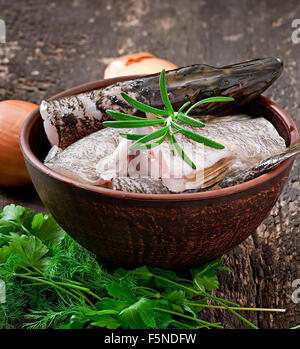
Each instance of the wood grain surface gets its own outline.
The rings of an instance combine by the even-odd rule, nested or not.
[[[265,94],[287,110],[300,128],[300,66],[299,61],[300,45],[292,42],[292,21],[300,16],[300,4],[298,0],[241,0],[185,0],[130,0],[100,1],[76,0],[44,1],[38,0],[18,1],[0,0],[0,19],[5,20],[7,33],[6,44],[0,44],[0,100],[11,99],[21,99],[37,103],[43,99],[78,84],[102,78],[105,67],[114,57],[139,51],[148,51],[158,56],[169,60],[180,66],[196,63],[205,63],[211,65],[223,65],[264,56],[277,56],[283,59],[285,66],[282,76]],[[291,297],[293,292],[292,281],[300,278],[300,198],[299,194],[300,162],[300,157],[294,165],[288,184],[270,215],[252,236],[225,257],[225,262],[234,272],[220,272],[221,286],[218,295],[238,302],[244,306],[250,306],[287,309],[285,314],[247,312],[245,316],[261,328],[288,328],[300,323],[300,303],[293,303]],[[21,204],[38,211],[45,211],[34,189],[30,187],[21,189],[0,188],[0,206],[10,203]],[[247,328],[245,324],[225,311],[207,311],[204,315],[212,321],[217,320],[225,324],[225,328]]]

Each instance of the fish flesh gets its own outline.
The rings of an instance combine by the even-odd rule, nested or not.
[[[204,98],[216,96],[227,96],[234,97],[235,101],[224,103],[208,103],[200,105],[193,110],[197,115],[218,114],[226,115],[237,107],[255,98],[268,88],[280,76],[283,66],[282,60],[276,58],[262,58],[222,67],[214,67],[202,64],[198,64],[173,70],[166,72],[166,81],[169,97],[174,109],[178,110],[181,105],[188,101],[195,103]],[[75,95],[41,102],[40,112],[44,122],[45,131],[52,146],[56,144],[59,148],[64,149],[71,144],[84,137],[103,128],[102,122],[110,119],[105,110],[110,109],[130,114],[134,114],[136,110],[124,101],[120,94],[121,90],[136,99],[153,107],[161,108],[163,104],[161,99],[159,87],[159,73],[118,83],[106,87],[89,91]]]
[[[253,166],[249,168],[244,171],[234,172],[222,180],[215,186],[212,189],[214,190],[222,188],[229,187],[240,184],[255,178],[261,175],[270,171],[280,165],[284,161],[297,154],[300,152],[300,138],[294,144],[286,148],[286,150],[278,154],[272,156],[266,159],[260,161]]]
[[[120,142],[120,138],[119,136],[120,130],[109,128],[105,128],[100,131],[93,133],[88,136],[83,138],[72,144],[64,150],[56,146],[52,147],[44,161],[45,165],[59,173],[68,177],[87,184],[99,185],[103,183],[103,182],[99,175],[96,171],[96,167],[100,160],[109,156],[116,150]]]
[[[207,147],[192,140],[179,133],[176,137],[179,143],[197,166],[196,170],[192,169],[180,156],[172,154],[170,144],[167,139],[158,147],[148,150],[128,151],[132,141],[119,137],[119,132],[146,133],[152,132],[156,126],[131,130],[105,128],[79,140],[56,154],[58,147],[51,150],[44,164],[57,172],[84,183],[103,186],[117,190],[123,190],[129,192],[156,193],[184,192],[188,190],[198,190],[208,188],[221,181],[229,175],[241,171],[245,171],[260,161],[282,152],[286,149],[285,142],[279,135],[273,125],[267,119],[260,117],[255,118],[245,115],[234,115],[236,116],[204,117],[207,122],[205,128],[185,127],[191,130],[225,145],[225,149],[216,149]]]
[[[178,142],[183,148],[185,152],[197,166],[195,170],[179,156],[173,156],[169,139],[164,141],[159,147],[150,150],[141,150],[138,157],[139,163],[139,168],[137,172],[136,167],[136,158],[131,161],[128,168],[128,176],[133,177],[148,176],[152,178],[161,178],[164,185],[172,192],[177,193],[192,189],[199,188],[203,189],[216,183],[226,177],[229,173],[245,170],[259,161],[269,157],[276,153],[281,152],[286,148],[285,141],[281,138],[272,124],[264,118],[252,118],[246,117],[240,121],[229,121],[228,117],[223,120],[220,118],[218,122],[207,122],[205,128],[200,128],[185,126],[186,128],[207,138],[211,139],[224,145],[225,149],[218,149],[207,147],[192,140],[179,133],[176,136]],[[142,129],[133,131],[134,134],[139,131],[144,134],[149,133],[154,131],[154,127],[149,127],[148,133]]]

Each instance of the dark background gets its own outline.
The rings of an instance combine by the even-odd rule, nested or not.
[[[300,82],[300,67],[299,63],[300,45],[292,42],[292,21],[300,16],[300,4],[298,0],[239,0],[164,0],[130,0],[100,1],[77,0],[43,1],[22,1],[0,0],[0,18],[6,22],[7,44],[0,44],[0,100],[11,99],[22,99],[36,103],[74,85],[102,78],[105,67],[114,57],[139,51],[148,51],[181,66],[197,63],[205,63],[211,65],[223,65],[264,56],[277,56],[284,60],[285,66],[282,76],[265,94],[287,110],[300,128],[299,98]],[[294,304],[291,299],[292,291],[292,281],[300,277],[300,227],[299,188],[300,168],[299,159],[295,163],[288,185],[270,215],[251,237],[225,257],[225,264],[232,268],[233,274],[223,272],[220,277],[222,285],[218,294],[247,306],[286,308],[286,314],[264,313],[244,313],[248,318],[262,328],[288,328],[300,323],[300,303]],[[44,209],[32,187],[22,189],[10,189],[0,188],[0,205],[19,203],[39,211]],[[222,321],[227,328],[244,328],[244,324],[224,311],[205,313],[210,320]]]

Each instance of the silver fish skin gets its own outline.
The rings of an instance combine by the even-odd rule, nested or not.
[[[96,167],[99,161],[107,156],[111,155],[115,150],[119,144],[120,140],[119,133],[122,131],[119,129],[105,128],[86,137],[79,140],[71,145],[63,151],[56,146],[53,146],[44,161],[45,165],[53,170],[70,178],[89,184],[100,185],[102,182],[96,170]],[[124,132],[129,131],[123,129]]]
[[[269,121],[262,117],[230,121],[226,118],[220,118],[219,122],[207,122],[205,128],[200,128],[185,127],[193,131],[198,133],[207,138],[212,139],[224,145],[225,149],[215,149],[207,147],[202,148],[199,144],[179,134],[177,135],[178,143],[185,146],[190,145],[187,152],[198,168],[195,170],[188,169],[184,176],[180,176],[181,171],[177,172],[177,165],[180,171],[180,163],[176,162],[172,177],[169,178],[162,175],[162,182],[173,192],[182,192],[189,189],[203,189],[211,186],[229,175],[233,172],[244,171],[259,161],[267,158],[286,149],[285,141],[279,135],[276,129]],[[163,158],[168,159],[168,144],[165,142],[160,146]],[[154,158],[159,159],[159,154]],[[154,154],[155,148],[152,153]]]
[[[162,181],[158,178],[142,177],[138,178],[124,177],[117,177],[112,179],[111,185],[109,188],[120,191],[140,193],[149,194],[169,194],[171,193],[166,186],[163,185]]]
[[[282,60],[276,58],[263,58],[218,68],[202,64],[193,65],[165,72],[168,93],[172,104],[176,111],[186,100],[194,103],[206,97],[219,96],[227,96],[234,97],[236,101],[224,103],[211,103],[203,104],[193,111],[198,114],[219,114],[226,115],[230,111],[243,104],[255,98],[268,88],[280,76],[283,66]],[[106,110],[111,109],[131,114],[136,111],[124,101],[120,94],[121,91],[142,102],[158,108],[163,107],[159,87],[159,73],[147,76],[118,83],[102,88],[67,97],[63,97],[52,101],[41,101],[40,112],[43,119],[46,133],[51,144],[56,145],[63,149],[77,140],[97,131],[103,127],[102,122],[109,119]]]
[[[224,145],[224,149],[203,148],[197,143],[180,134],[177,135],[178,141],[182,146],[190,145],[192,153],[188,153],[192,158],[198,154],[201,158],[196,171],[188,166],[188,172],[182,172],[183,160],[177,156],[173,159],[167,140],[159,147],[161,152],[155,155],[153,151],[139,151],[139,170],[146,168],[150,160],[152,172],[144,175],[135,171],[136,167],[135,161],[129,162],[138,158],[134,155],[127,152],[131,141],[118,136],[120,132],[129,132],[133,130],[105,128],[79,140],[63,150],[55,146],[50,151],[45,161],[45,165],[57,172],[84,183],[109,187],[116,190],[122,190],[131,192],[158,193],[167,193],[166,188],[170,192],[182,192],[188,189],[201,189],[212,186],[233,172],[245,171],[261,160],[269,158],[275,154],[281,153],[286,149],[284,140],[280,137],[275,128],[270,122],[263,118],[253,118],[246,115],[235,115],[231,120],[230,116],[219,117],[218,122],[214,119],[208,121],[205,128],[189,128],[193,131],[219,142]],[[168,168],[173,168],[169,174]],[[171,160],[176,167],[172,167]],[[196,176],[199,172],[201,176]]]
[[[225,178],[221,181],[214,187],[211,189],[215,190],[220,188],[224,188],[229,187],[243,183],[255,178],[263,174],[268,172],[277,167],[283,162],[293,156],[297,155],[300,151],[300,138],[294,144],[288,147],[285,151],[270,157],[259,162],[245,171],[241,171],[237,173],[233,173]]]
[[[160,146],[150,150],[140,150],[138,154],[133,155],[132,160],[120,168],[127,170],[125,176],[134,178],[141,177],[161,178],[164,185],[172,192],[182,192],[188,189],[209,187],[218,182],[234,171],[245,170],[260,160],[267,158],[285,149],[285,143],[271,123],[264,118],[242,118],[232,121],[227,117],[220,117],[219,122],[208,122],[205,128],[199,128],[186,126],[186,128],[203,136],[214,140],[224,145],[225,149],[216,149],[204,146],[180,134],[176,135],[177,140],[194,162],[197,168],[193,169],[183,161],[180,156],[172,156],[171,146],[169,140],[165,140]],[[104,181],[110,181],[114,178],[120,177],[119,165],[116,168],[116,159],[120,159],[119,164],[123,163],[123,159],[129,159],[127,146],[131,146],[126,139],[124,144],[123,140],[114,153],[98,163],[96,170]],[[135,133],[149,133],[154,131],[156,127],[149,127],[144,129],[138,129],[131,131]]]

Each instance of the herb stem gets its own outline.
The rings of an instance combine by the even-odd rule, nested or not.
[[[29,236],[33,236],[33,235],[24,225],[19,222],[16,222],[12,220],[9,220],[9,223],[21,228],[22,230],[23,228],[24,232],[26,232]]]
[[[83,285],[83,283],[78,281],[71,280],[64,277],[59,276],[55,275],[54,277],[57,279],[63,280],[69,283],[74,284],[79,286]]]
[[[57,285],[52,282],[35,277],[29,276],[22,274],[17,274],[15,273],[11,276],[23,278],[31,280],[40,282],[40,283],[49,285],[53,287],[54,288],[60,289],[61,291],[66,293],[70,295],[72,297],[76,299],[80,302],[81,300],[76,293],[77,293],[75,290],[75,294]]]
[[[179,321],[173,320],[172,324],[173,323],[176,323],[183,327],[184,328],[190,329],[194,329],[207,328],[207,326],[205,325],[201,325],[191,326]]]
[[[195,321],[202,324],[203,325],[208,328],[213,327],[219,328],[223,328],[220,323],[210,323],[200,319],[183,314],[173,311],[162,308],[155,307],[154,310],[167,313],[185,318],[190,320]]]
[[[249,311],[255,311],[274,312],[286,312],[286,309],[278,309],[262,308],[258,308],[240,307],[227,307],[234,310]],[[196,306],[215,309],[227,309],[226,307],[222,306],[211,305],[194,303],[195,302],[187,302],[183,304],[185,304],[191,306]]]
[[[218,303],[219,303],[226,309],[232,313],[250,326],[255,329],[258,329],[258,327],[253,324],[248,320],[234,310],[227,306],[225,303],[230,301],[223,300],[220,299],[217,297],[212,296],[204,291],[201,291],[199,292],[195,290],[175,282],[171,280],[169,280],[163,277],[153,274],[153,276],[160,279],[182,288],[186,290],[194,293],[200,295],[205,295],[205,296],[214,300]]]
[[[196,290],[180,284],[178,283],[158,275],[152,274],[152,276],[156,278],[167,282],[174,285],[175,286],[179,287],[186,290],[187,291],[191,292],[197,295],[202,295],[202,293],[201,292]]]
[[[71,280],[64,277],[58,276],[59,275],[54,275],[54,279],[55,278],[67,281],[69,283],[77,284],[78,286],[83,285],[82,282]],[[41,275],[45,278],[48,278],[46,274],[44,273],[39,269],[37,267],[33,266],[33,269],[36,270],[37,273]],[[30,270],[24,267],[23,267],[24,269],[29,271],[30,273]]]
[[[34,236],[33,235],[23,224],[20,224],[21,228],[30,236]]]
[[[52,281],[57,285],[59,285],[85,292],[89,294],[95,298],[101,301],[103,299],[94,293],[89,289],[85,287],[78,285],[78,282],[70,280],[66,278],[58,277],[59,278],[64,280],[67,282]],[[93,306],[93,303],[81,292],[76,292],[79,294],[86,299],[86,300],[89,304]],[[33,267],[35,270],[45,278],[47,278],[47,276],[39,269],[35,267]],[[24,267],[24,269],[29,271],[30,273],[30,270]]]
[[[138,292],[141,291],[141,293],[147,294],[157,299],[161,298],[161,294],[153,289],[147,287],[139,286],[134,287],[136,288],[134,289],[138,291]]]
[[[80,291],[76,291],[76,293],[80,296],[92,307],[94,307],[94,305],[88,298],[85,294]]]
[[[76,290],[85,292],[89,294],[95,298],[101,301],[103,299],[97,295],[89,289],[85,287],[78,285],[78,282],[74,281],[64,278],[60,277],[57,277],[64,280],[67,282],[52,281],[57,285],[59,285],[67,287],[67,288],[76,289]],[[81,292],[77,292],[77,294],[78,294],[85,298],[88,303],[93,306],[93,303]],[[37,272],[45,278],[47,278],[47,276],[39,269],[35,267],[33,267]],[[30,270],[24,267],[23,266],[24,269],[29,271],[30,273]]]
[[[100,297],[90,290],[87,292],[89,294],[100,301],[102,301],[102,298]]]
[[[218,303],[222,305],[222,306],[233,314],[246,323],[251,327],[254,329],[259,329],[258,327],[245,318],[234,310],[229,307],[222,301],[220,299],[209,294],[204,291],[203,292],[206,296],[206,297],[210,298],[214,300]]]
[[[55,289],[56,292],[63,302],[68,306],[69,304],[61,294],[58,290],[59,289]]]

